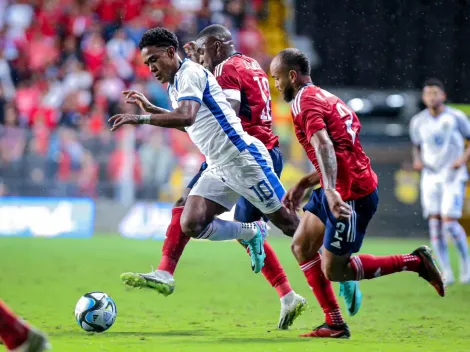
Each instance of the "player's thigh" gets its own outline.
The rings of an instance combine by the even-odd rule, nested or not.
[[[423,213],[424,218],[427,218],[431,216],[439,216],[441,213],[442,198],[443,194],[442,186],[439,182],[423,177],[420,184],[420,188],[421,194],[420,193],[421,202]]]
[[[202,231],[215,217],[232,208],[239,196],[235,192],[209,170],[202,174],[202,176],[194,186],[189,194],[181,219],[181,225],[183,230],[186,234],[191,236],[198,232]]]
[[[319,217],[308,211],[306,211],[300,220],[300,222],[294,234],[291,247],[294,255],[300,264],[312,258],[320,249],[322,245],[325,231],[325,226]]]
[[[328,251],[339,257],[346,256],[359,251],[362,245],[366,232],[368,226],[377,209],[379,200],[377,188],[374,192],[362,198],[347,202],[350,206],[352,210],[350,218],[337,220],[330,211],[326,199],[323,193],[323,206],[327,214],[327,219],[325,223],[325,235],[323,245]]]
[[[459,182],[461,181],[443,185],[442,197],[441,214],[442,219],[460,219],[462,216],[462,210],[464,202],[465,194],[465,182]]]
[[[242,196],[263,213],[267,215],[273,213],[282,207],[281,201],[284,194],[285,190],[273,169],[272,161],[264,145],[258,142],[252,144],[244,151],[227,165],[223,170],[224,176],[228,185],[236,192]]]

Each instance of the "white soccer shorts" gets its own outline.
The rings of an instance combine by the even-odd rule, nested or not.
[[[286,191],[274,171],[271,158],[267,149],[260,141],[256,140],[250,145],[236,157],[224,165],[205,170],[190,192],[189,196],[194,195],[200,196],[213,201],[221,205],[229,210],[235,205],[240,195],[244,197],[264,214],[271,214],[283,207],[281,201]]]
[[[421,181],[421,201],[424,217],[426,218],[432,215],[439,215],[442,217],[446,217],[458,219],[462,217],[462,211],[465,195],[465,181],[459,180],[451,182],[443,182],[430,179],[423,177]]]

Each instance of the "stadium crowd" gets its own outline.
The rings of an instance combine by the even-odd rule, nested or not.
[[[115,113],[135,109],[122,100],[121,91],[127,88],[139,90],[158,106],[169,108],[165,87],[152,77],[140,57],[138,42],[145,29],[156,26],[164,26],[177,33],[181,43],[192,40],[201,29],[212,23],[221,23],[231,29],[239,50],[265,64],[270,60],[263,49],[264,39],[257,25],[257,16],[262,9],[264,0],[249,1],[235,0],[0,0],[0,97],[0,195],[69,196],[113,197],[123,172],[125,140],[121,134],[111,136],[107,119]],[[136,129],[133,173],[139,198],[156,199],[161,190],[169,187],[170,179],[176,177],[181,186],[195,173],[203,158],[182,132],[142,126]]]

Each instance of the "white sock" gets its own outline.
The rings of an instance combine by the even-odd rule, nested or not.
[[[205,239],[213,241],[221,241],[238,239],[243,240],[250,240],[255,236],[257,232],[257,226],[253,223],[242,223],[222,220],[217,218],[212,221],[202,232],[196,239]]]
[[[281,304],[282,306],[289,305],[293,302],[296,296],[295,292],[292,289],[290,292],[285,295],[281,298],[280,297]]]
[[[449,258],[448,249],[447,238],[444,234],[441,228],[440,219],[431,218],[428,222],[430,234],[431,241],[431,245],[435,252],[439,263],[443,271],[448,272],[452,271]]]
[[[460,273],[467,273],[469,262],[467,237],[465,231],[458,221],[453,221],[451,222],[447,222],[443,223],[443,230],[446,235],[452,238],[456,247],[458,250],[460,258]]]

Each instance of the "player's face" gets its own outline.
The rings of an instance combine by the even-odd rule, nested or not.
[[[290,76],[290,71],[283,69],[282,65],[276,57],[272,62],[270,68],[271,74],[275,81],[275,85],[277,89],[282,93],[283,98],[286,102],[290,102],[294,97],[294,89],[293,82]]]
[[[200,64],[202,64],[205,68],[211,72],[214,72],[215,67],[223,60],[219,60],[219,55],[220,41],[212,40],[211,38],[207,39],[202,38],[197,42],[198,46],[198,50],[201,55],[201,60]]]
[[[147,65],[154,76],[156,78],[162,83],[172,82],[176,73],[178,69],[178,63],[174,60],[176,53],[173,47],[164,48],[153,46],[148,46],[141,49],[141,54],[145,64]]]
[[[435,109],[442,105],[445,102],[446,96],[445,92],[439,87],[437,86],[427,86],[423,88],[422,99],[427,108],[431,109]]]

